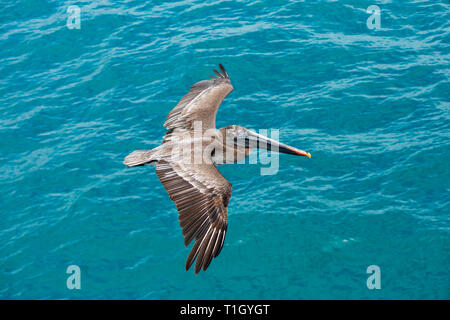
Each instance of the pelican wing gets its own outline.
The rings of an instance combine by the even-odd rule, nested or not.
[[[221,72],[213,70],[217,76],[209,80],[205,80],[195,83],[190,90],[179,102],[169,114],[164,124],[168,130],[164,138],[164,142],[170,141],[179,133],[189,132],[193,130],[195,121],[201,121],[202,129],[206,130],[211,128],[215,128],[215,121],[217,110],[224,99],[233,89],[228,74],[223,66],[219,64]]]
[[[171,200],[175,202],[179,215],[179,220],[186,246],[195,238],[195,243],[191,250],[186,262],[186,270],[188,270],[196,259],[195,273],[207,269],[212,259],[218,256],[223,246],[228,222],[228,211],[227,207],[232,191],[232,186],[212,164],[198,164],[170,163],[164,160],[157,163],[156,173],[169,195]]]

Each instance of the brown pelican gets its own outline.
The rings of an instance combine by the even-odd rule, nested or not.
[[[195,273],[207,269],[212,259],[218,256],[223,246],[228,223],[228,211],[227,207],[232,191],[232,186],[217,169],[216,165],[236,162],[246,158],[254,147],[295,155],[311,157],[309,153],[289,146],[258,134],[238,125],[233,125],[216,130],[215,125],[216,114],[220,104],[233,89],[228,73],[220,63],[220,72],[213,70],[217,77],[195,83],[169,114],[164,124],[167,129],[162,145],[152,150],[142,150],[134,151],[125,158],[124,164],[130,167],[151,164],[156,165],[156,174],[179,211],[179,220],[186,246],[196,239],[185,264],[186,272],[196,259]]]

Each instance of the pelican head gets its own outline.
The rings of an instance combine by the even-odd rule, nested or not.
[[[250,151],[255,148],[264,149],[287,154],[302,156],[306,157],[311,158],[311,154],[307,152],[287,145],[277,141],[256,133],[241,126],[237,125],[231,125],[224,128],[221,128],[220,131],[224,136],[225,144],[229,146],[233,146],[239,149],[246,149]]]

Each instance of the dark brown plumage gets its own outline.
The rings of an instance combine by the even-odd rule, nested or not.
[[[179,215],[179,220],[185,239],[185,245],[188,246],[194,238],[195,243],[186,262],[186,270],[188,270],[196,258],[195,272],[199,273],[200,269],[206,270],[212,259],[218,255],[222,248],[226,233],[228,222],[228,211],[227,207],[232,191],[231,185],[212,164],[182,165],[167,162],[163,160],[156,165],[156,173],[164,187],[169,194],[171,200],[175,202]]]

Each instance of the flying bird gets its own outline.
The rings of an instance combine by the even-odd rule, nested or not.
[[[219,64],[220,71],[213,70],[217,77],[195,83],[188,92],[170,112],[164,124],[167,130],[162,144],[152,150],[137,150],[127,156],[124,161],[125,166],[131,167],[149,164],[156,166],[156,174],[176,206],[179,214],[179,220],[186,247],[194,240],[194,244],[186,261],[185,268],[187,272],[196,259],[195,273],[208,268],[212,259],[218,256],[223,246],[228,224],[228,205],[232,191],[232,186],[217,169],[217,165],[237,162],[247,157],[254,148],[264,149],[311,158],[309,153],[284,144],[249,130],[239,125],[232,125],[216,130],[215,125],[216,113],[223,100],[233,89],[228,73],[223,66]]]

